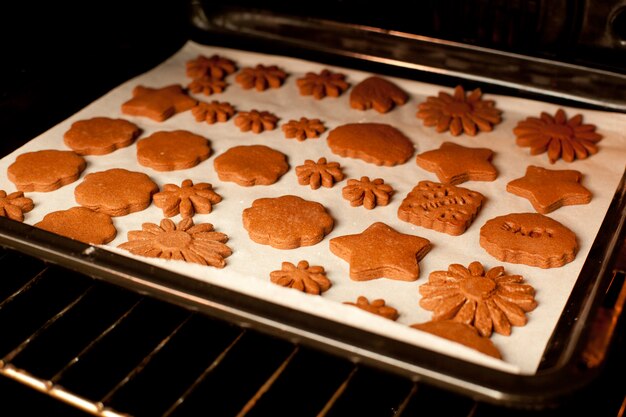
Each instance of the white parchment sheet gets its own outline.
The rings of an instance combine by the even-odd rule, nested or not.
[[[16,188],[6,177],[7,168],[20,153],[44,149],[68,149],[63,142],[63,135],[74,121],[99,116],[126,118],[144,130],[139,140],[157,131],[185,129],[209,138],[213,152],[211,157],[193,168],[181,171],[161,172],[137,164],[135,145],[101,156],[86,156],[87,167],[79,180],[50,193],[33,192],[25,194],[34,200],[35,208],[25,215],[25,224],[35,224],[50,212],[75,207],[74,189],[88,173],[119,167],[146,173],[161,187],[167,183],[178,184],[188,178],[195,182],[209,182],[223,199],[210,214],[194,216],[194,223],[212,223],[217,231],[227,233],[232,253],[224,269],[136,256],[115,247],[127,239],[127,231],[140,229],[143,222],[160,223],[162,210],[153,205],[143,211],[112,219],[118,231],[116,239],[102,248],[180,273],[189,278],[205,281],[256,297],[459,358],[512,373],[531,374],[535,372],[547,343],[579,274],[624,171],[626,158],[626,114],[564,108],[569,118],[582,112],[584,123],[596,124],[603,137],[597,155],[570,163],[560,160],[550,165],[546,154],[530,157],[528,148],[517,147],[513,130],[518,121],[545,111],[553,115],[559,106],[541,102],[490,94],[487,88],[483,91],[485,99],[493,99],[503,112],[503,121],[491,132],[455,137],[424,126],[416,116],[417,104],[442,90],[452,93],[452,88],[387,77],[409,93],[409,102],[383,115],[373,110],[359,111],[349,107],[349,91],[338,98],[315,99],[300,95],[295,81],[309,71],[318,72],[325,68],[344,73],[352,86],[372,74],[302,60],[201,45],[190,41],[176,54],[155,68],[119,86],[77,113],[0,160],[0,188],[12,193]],[[495,153],[493,163],[499,173],[494,182],[469,181],[459,186],[479,191],[487,199],[476,219],[464,234],[456,237],[412,225],[397,218],[397,209],[408,192],[421,180],[439,181],[435,175],[418,167],[414,157],[401,166],[379,167],[361,160],[340,157],[332,153],[326,143],[328,132],[338,125],[356,122],[375,122],[391,124],[414,141],[416,153],[438,148],[443,141],[452,141],[465,146],[491,148]],[[508,274],[521,274],[536,290],[537,308],[528,314],[528,325],[514,328],[510,336],[493,335],[492,340],[502,352],[503,361],[488,357],[463,346],[411,328],[411,324],[430,320],[431,313],[419,307],[418,287],[427,282],[430,271],[445,270],[451,262],[466,265],[478,260],[488,269],[502,264]],[[528,165],[538,165],[550,169],[576,169],[583,173],[582,184],[594,194],[590,204],[564,207],[548,215],[577,233],[580,249],[574,261],[560,268],[547,269],[499,262],[479,246],[479,229],[489,219],[512,212],[535,212],[527,200],[506,192],[507,182],[524,175]],[[258,134],[240,132],[232,120],[212,125],[196,122],[189,110],[160,123],[141,117],[132,117],[121,114],[121,104],[130,98],[136,85],[157,88],[176,83],[187,86],[191,80],[185,74],[185,63],[200,54],[207,56],[217,54],[234,60],[240,68],[260,64],[281,66],[289,75],[282,87],[261,92],[242,89],[234,80],[234,74],[226,78],[229,85],[223,94],[194,96],[201,101],[229,101],[238,111],[267,110],[281,118],[275,130]],[[432,249],[420,263],[420,278],[413,282],[379,279],[359,283],[350,279],[348,263],[329,252],[329,240],[334,237],[361,232],[376,221],[382,221],[401,232],[420,236],[431,241]],[[289,250],[282,250],[251,242],[242,224],[241,214],[256,198],[281,196],[290,193],[323,204],[336,221],[333,231],[316,245]],[[264,144],[288,154],[290,169],[275,185],[247,187],[220,181],[213,167],[214,158],[233,146]],[[371,210],[351,206],[341,195],[346,179],[331,188],[312,189],[298,184],[294,168],[308,159],[316,160],[321,157],[340,163],[347,178],[382,178],[396,190],[389,205]],[[270,283],[269,272],[280,269],[282,261],[296,263],[301,260],[324,267],[333,286],[321,296],[309,295]],[[285,137],[279,125],[301,116],[322,119],[328,130],[319,138],[300,142]],[[400,312],[399,320],[393,322],[342,303],[355,300],[360,294],[372,299],[383,298]]]

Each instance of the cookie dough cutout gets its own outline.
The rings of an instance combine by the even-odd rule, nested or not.
[[[405,281],[416,281],[419,276],[419,267],[418,262],[430,251],[431,245],[429,240],[424,238],[399,232],[382,222],[377,222],[370,226],[362,233],[337,237],[330,240],[330,249],[332,253],[349,263],[350,267],[349,274],[351,279],[358,281],[365,281],[380,278],[387,278]]]
[[[479,261],[474,261],[466,267],[459,264],[450,264],[447,270],[434,271],[430,273],[428,282],[419,287],[419,291],[422,296],[420,306],[426,310],[433,312],[431,320],[436,321],[450,319],[474,326],[479,332],[481,336],[490,337],[493,331],[505,336],[510,336],[513,326],[525,326],[527,322],[526,313],[535,309],[537,305],[534,297],[535,291],[533,287],[525,283],[523,276],[507,274],[502,266],[497,266],[487,270]]]
[[[559,267],[573,261],[579,248],[576,236],[570,229],[557,221],[539,213],[510,213],[487,221],[480,229],[480,245],[491,255],[501,261],[539,267],[544,269]]]
[[[245,209],[242,215],[243,225],[252,240],[257,243],[271,246],[278,249],[290,249],[317,244],[333,229],[334,223],[333,219],[322,204],[313,201],[309,201],[293,195],[287,195],[275,198],[261,198],[254,201],[251,207]]]
[[[380,113],[387,113],[396,106],[405,104],[408,100],[408,94],[392,82],[377,76],[370,76],[353,87],[350,96],[350,106],[355,109],[360,110],[367,110],[372,108]]]
[[[441,183],[456,185],[468,181],[494,181],[497,177],[497,171],[491,162],[494,152],[487,148],[474,148],[466,147],[450,142],[443,142],[439,149],[427,151],[417,155],[416,160],[417,165],[426,170],[435,173]]]
[[[85,207],[73,207],[69,209],[57,211],[49,213],[39,222],[34,225],[35,227],[63,236],[89,244],[105,244],[110,242],[117,236],[117,231],[110,216],[104,213],[97,212]]]
[[[151,88],[139,85],[134,88],[132,93],[133,97],[122,104],[121,109],[122,113],[127,115],[145,117],[161,123],[176,114],[182,112],[189,110],[196,105],[197,100],[189,96],[180,84],[174,84],[160,88]]]
[[[152,199],[152,195],[158,191],[158,186],[146,174],[119,168],[115,168],[107,170],[88,174],[74,190],[75,199],[78,204],[98,212],[105,213],[111,216],[123,216],[133,212],[142,211],[150,205]]]
[[[443,184],[430,181],[420,181],[407,195],[398,209],[398,218],[415,225],[456,236],[463,234],[471,224],[482,207],[485,198],[481,193],[464,188],[448,184]]]
[[[365,296],[359,296],[355,302],[349,302],[347,301],[342,304],[354,306],[359,308],[370,313],[375,314],[390,320],[395,321],[399,316],[397,309],[387,305],[384,299],[375,299],[370,302]]]
[[[525,176],[513,180],[507,184],[506,190],[513,194],[527,199],[538,213],[547,214],[558,209],[563,206],[572,205],[588,204],[591,200],[592,196],[591,192],[582,185],[580,183],[582,176],[581,172],[574,170],[550,170],[536,166],[528,166],[526,172]]]
[[[356,158],[380,166],[393,166],[405,163],[414,154],[415,148],[410,139],[397,129],[389,124],[371,123],[352,123],[339,126],[329,132],[327,142],[332,152],[343,157]]]
[[[64,133],[64,144],[80,155],[103,155],[111,153],[117,149],[130,146],[140,134],[140,128],[132,122],[122,119],[116,119],[105,117],[96,117],[88,119],[75,121],[71,126],[69,130]]]
[[[481,336],[475,328],[467,324],[449,320],[443,320],[441,321],[433,321],[422,323],[413,324],[410,327],[433,334],[434,335],[463,345],[487,355],[491,356],[497,359],[503,359],[499,350],[488,337]]]
[[[24,221],[24,213],[30,212],[34,207],[34,203],[32,199],[25,197],[23,191],[17,191],[7,194],[5,190],[0,190],[0,217],[5,217],[15,221],[22,222]]]
[[[264,145],[244,145],[231,148],[222,154],[216,157],[214,161],[214,167],[221,181],[234,182],[242,186],[269,185],[274,184],[281,176],[287,172],[289,168],[286,155],[274,149]]]
[[[139,163],[144,166],[149,167],[157,171],[172,171],[192,168],[208,158],[211,154],[211,149],[209,140],[204,137],[185,130],[177,130],[173,131],[159,131],[137,142],[137,158]]]
[[[41,150],[18,155],[15,162],[8,167],[7,171],[8,179],[15,184],[16,188],[20,191],[27,192],[50,192],[58,189],[77,180],[86,167],[86,162],[84,158],[72,151],[50,150]]]
[[[319,295],[332,287],[331,281],[327,278],[325,270],[323,266],[311,265],[305,259],[298,262],[297,266],[289,262],[283,262],[280,270],[275,270],[270,273],[270,278],[271,282],[284,287],[291,288],[308,294]]]

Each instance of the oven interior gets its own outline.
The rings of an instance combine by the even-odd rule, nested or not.
[[[207,406],[217,415],[345,415],[360,411],[368,415],[414,415],[423,409],[440,411],[442,406],[449,415],[493,415],[510,403],[472,396],[471,392],[401,375],[359,361],[266,333],[244,323],[227,321],[176,305],[140,288],[124,288],[90,276],[90,269],[76,271],[48,258],[45,248],[14,248],[8,243],[0,259],[10,273],[3,281],[0,315],[7,337],[2,339],[2,375],[94,415],[193,415]],[[262,11],[244,2],[234,7],[219,7],[208,2],[194,1],[156,10],[145,4],[128,7],[122,18],[114,7],[101,5],[103,15],[96,18],[84,11],[84,19],[76,22],[62,16],[62,10],[36,12],[30,24],[54,34],[34,56],[31,51],[36,45],[25,42],[13,44],[11,53],[19,63],[2,70],[19,82],[6,86],[1,108],[9,140],[3,143],[3,154],[64,118],[134,74],[143,72],[173,52],[188,37],[210,42],[218,38],[221,44],[302,53],[320,60],[354,64],[355,57],[338,55],[327,49],[308,48],[305,41],[314,39],[319,46],[326,41],[313,31],[317,20],[342,22],[377,29],[366,31],[368,42],[350,44],[357,49],[381,44],[380,55],[395,52],[386,42],[403,45],[416,41],[394,34],[394,30],[479,47],[471,53],[489,52],[486,56],[531,56],[549,60],[553,69],[599,74],[607,70],[607,86],[598,92],[596,85],[582,87],[576,96],[592,108],[599,105],[598,96],[613,109],[624,111],[624,93],[610,87],[623,80],[626,54],[624,4],[609,1],[592,7],[586,1],[566,2],[425,2],[422,14],[392,12],[407,6],[387,2],[387,9],[360,7],[344,2],[321,2],[312,7],[280,2],[266,3]],[[594,308],[605,309],[615,320],[611,346],[623,344],[623,325],[615,311],[624,303],[624,255],[614,248],[607,269],[606,297],[599,299]],[[573,411],[581,403],[564,404],[560,398],[519,404],[513,412],[524,416]],[[270,32],[267,39],[258,35],[279,17],[283,22],[308,21],[294,42],[272,43],[285,33]],[[46,101],[46,93],[61,91],[68,72],[80,78],[90,87],[71,93],[62,107]],[[451,85],[464,74],[445,75],[421,71],[418,78]],[[608,388],[611,400],[602,406],[613,416],[624,398],[618,386]],[[536,89],[501,83],[500,88],[523,96],[536,97]],[[81,42],[102,44],[101,55],[81,55]],[[97,306],[112,294],[121,301],[112,312]],[[415,77],[415,68],[395,67],[390,72]],[[590,393],[606,395],[606,387],[589,382]],[[75,30],[54,33],[59,20]],[[547,100],[572,100],[556,93],[541,96]],[[359,62],[366,68],[380,68],[381,62]],[[120,31],[110,31],[110,21],[119,22]],[[76,30],[91,34],[82,40],[76,38]],[[135,23],[147,14],[151,20],[140,25]],[[603,371],[608,347],[599,360]],[[488,55],[493,50],[515,55]],[[301,399],[302,389],[307,389],[306,402]],[[63,62],[51,64],[59,55]],[[324,384],[313,381],[321,375]],[[119,67],[120,59],[130,65]]]

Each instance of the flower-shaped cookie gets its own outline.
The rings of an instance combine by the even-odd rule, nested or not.
[[[155,205],[163,210],[163,215],[167,217],[172,217],[180,213],[183,218],[192,217],[195,213],[204,214],[211,213],[213,205],[219,203],[223,198],[213,191],[212,185],[208,183],[199,183],[195,184],[189,179],[185,179],[180,186],[173,184],[165,184],[160,192],[153,195],[153,200]]]
[[[334,224],[333,219],[322,204],[313,201],[309,201],[293,195],[285,195],[277,198],[260,198],[255,200],[249,208],[244,209],[242,216],[244,228],[248,231],[250,237],[254,242],[267,245],[280,249],[292,249],[303,246],[308,246],[316,244],[332,231]]]
[[[194,225],[192,218],[186,218],[176,224],[170,219],[162,219],[159,225],[152,223],[144,223],[141,230],[128,231],[128,241],[117,246],[134,254],[149,257],[177,260],[220,268],[223,268],[226,264],[225,258],[232,254],[232,250],[225,244],[228,240],[228,235],[214,231],[213,224],[205,223]]]
[[[289,167],[287,160],[287,156],[281,152],[264,145],[241,145],[230,148],[215,158],[214,163],[214,167],[221,181],[225,181],[234,182],[242,186],[269,185],[273,184],[284,174],[288,171]]]
[[[58,189],[77,180],[86,167],[86,160],[81,156],[72,151],[66,151],[50,149],[36,151],[23,153],[17,156],[14,162],[7,169],[7,175],[9,180],[14,183],[17,189],[21,191],[30,192],[34,191],[41,192],[50,192]]]
[[[228,84],[224,80],[216,78],[209,76],[204,76],[197,78],[193,79],[188,85],[188,90],[192,93],[197,94],[201,93],[208,96],[214,94],[222,93],[226,88]]]
[[[18,191],[8,194],[4,190],[0,190],[0,217],[5,217],[20,222],[24,222],[24,214],[32,210],[34,206],[32,199],[25,197],[23,191]]]
[[[138,126],[124,119],[104,117],[95,117],[87,119],[79,120],[73,123],[70,128],[64,134],[64,144],[80,155],[102,155],[110,153],[120,148],[130,146],[139,135],[141,130]]]
[[[361,309],[366,311],[394,321],[399,317],[398,310],[385,304],[385,300],[381,299],[375,299],[370,303],[368,299],[363,296],[358,296],[356,303],[350,302],[344,302],[344,304],[355,306]]]
[[[300,94],[306,96],[312,95],[316,99],[321,99],[327,96],[332,97],[338,97],[350,87],[350,84],[344,79],[346,78],[345,74],[332,72],[328,69],[324,69],[319,73],[307,72],[304,77],[297,79],[296,81]]]
[[[171,171],[192,168],[208,158],[211,154],[212,150],[208,139],[204,137],[186,130],[174,130],[170,131],[157,131],[137,142],[136,149],[137,160],[140,165],[152,168],[157,171]]]
[[[218,79],[222,79],[236,71],[236,64],[230,59],[217,55],[212,55],[210,58],[202,55],[198,55],[196,59],[189,60],[186,64],[186,74],[191,78],[199,78],[205,76],[209,76]]]
[[[353,207],[362,206],[369,210],[374,209],[377,205],[384,206],[388,205],[394,190],[390,185],[384,183],[384,179],[378,178],[370,181],[369,177],[363,176],[360,180],[354,179],[349,179],[346,186],[343,188],[342,193],[344,199],[348,200]]]
[[[467,97],[464,88],[460,85],[455,88],[453,96],[445,92],[441,92],[436,96],[428,97],[426,101],[419,104],[418,108],[417,117],[423,120],[424,126],[435,126],[437,132],[441,133],[449,130],[452,135],[457,136],[463,133],[474,137],[479,131],[493,131],[493,126],[501,122],[501,110],[497,109],[493,100],[483,100],[481,89],[474,89]]]
[[[287,77],[287,73],[276,65],[267,66],[259,64],[254,67],[247,67],[242,69],[236,76],[235,80],[245,90],[254,88],[258,91],[264,91],[269,88],[280,88]]]
[[[310,294],[320,295],[323,292],[327,291],[331,286],[331,282],[326,276],[325,269],[321,266],[310,266],[307,261],[302,260],[298,262],[297,266],[289,262],[283,262],[281,270],[273,271],[270,274],[270,278],[273,283],[286,287],[292,288]]]
[[[254,133],[258,134],[266,130],[274,130],[279,119],[277,116],[267,111],[252,110],[247,112],[239,112],[234,121],[235,125],[243,132],[251,131]]]
[[[191,110],[191,112],[197,122],[205,122],[209,124],[213,124],[217,122],[227,122],[236,112],[233,106],[227,102],[220,102],[213,100],[215,101],[207,102],[199,101]]]
[[[305,160],[304,164],[296,167],[295,169],[299,184],[302,185],[310,185],[311,188],[315,190],[323,186],[330,189],[335,183],[343,180],[344,176],[339,163],[335,162],[327,162],[326,158],[321,157],[316,163],[312,160]]]
[[[547,151],[550,164],[561,158],[567,162],[572,162],[576,159],[585,159],[589,156],[598,152],[597,144],[603,136],[595,132],[597,126],[590,124],[582,124],[583,117],[580,113],[568,119],[563,109],[558,109],[554,117],[547,113],[542,111],[540,118],[530,117],[519,122],[513,131],[516,136],[517,145],[530,148],[530,155],[537,155]]]
[[[523,283],[524,279],[519,275],[506,275],[503,267],[499,266],[486,271],[480,262],[472,262],[467,268],[458,264],[453,264],[449,266],[447,271],[434,271],[429,276],[429,282],[420,286],[419,290],[421,295],[420,306],[429,311],[433,311],[433,320],[453,320],[475,326],[481,335],[487,337],[491,335],[492,331],[505,335],[510,335],[512,326],[523,326],[527,323],[526,313],[533,310],[537,305],[534,296],[534,290],[532,286]]]
[[[302,117],[298,120],[292,120],[282,125],[282,129],[285,135],[285,138],[295,138],[299,141],[304,141],[310,138],[318,138],[320,134],[324,132],[326,128],[320,119],[310,119]]]

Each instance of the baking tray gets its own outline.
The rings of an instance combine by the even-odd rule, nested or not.
[[[185,279],[178,274],[103,250],[66,239],[23,224],[0,219],[0,239],[2,244],[119,285],[194,309],[342,355],[482,399],[510,405],[540,407],[559,401],[590,381],[601,366],[612,337],[612,327],[606,324],[614,322],[623,302],[623,281],[614,280],[613,269],[618,247],[624,236],[625,187],[623,177],[585,264],[537,372],[533,375],[515,375],[491,369],[338,323],[203,282]],[[390,61],[384,55],[384,48],[369,48],[370,43],[360,44],[368,49],[367,55],[358,49],[358,44],[325,46],[323,42],[307,43],[303,40],[318,38],[310,31],[316,29],[330,39],[346,39],[346,32],[370,39],[377,33],[388,36],[371,28],[354,27],[333,22],[310,21],[304,32],[307,36],[300,41],[293,34],[293,25],[302,28],[302,21],[283,16],[258,14],[250,11],[235,13],[229,10],[226,14],[212,14],[213,24],[196,10],[193,15],[199,31],[194,38],[224,45],[301,57],[389,74],[452,85],[461,77],[494,90],[495,85],[510,95],[530,96],[547,101],[555,100],[604,109],[620,109],[623,104],[619,97],[606,99],[607,106],[601,106],[602,100],[592,94],[560,93],[560,89],[546,90],[521,82],[515,83],[468,72],[446,71],[433,65],[431,72],[423,62],[420,67],[403,60]],[[434,48],[439,44],[463,50],[463,45],[453,45],[419,38],[419,42]],[[603,343],[597,343],[597,328],[605,329]],[[475,61],[478,52],[468,47],[467,57]],[[553,70],[562,66],[557,63],[544,62]],[[259,27],[264,25],[273,29],[265,34]],[[418,40],[399,36],[411,45]],[[276,18],[282,22],[277,35]],[[582,74],[585,68],[572,67]],[[373,56],[372,49],[381,53]]]

